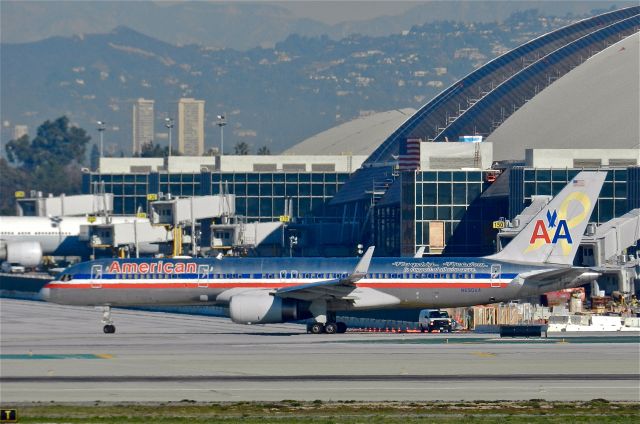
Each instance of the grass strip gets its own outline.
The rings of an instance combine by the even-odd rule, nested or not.
[[[640,422],[640,402],[610,402],[601,398],[585,402],[553,402],[537,399],[517,402],[509,401],[443,402],[384,402],[336,401],[324,402],[319,400],[311,402],[288,400],[277,402],[227,402],[205,403],[186,400],[178,402],[150,403],[108,403],[98,402],[91,404],[53,403],[29,403],[2,406],[17,409],[20,423],[179,423],[203,423],[207,422],[226,423],[301,423],[318,424],[340,423],[349,424],[364,423],[368,424],[387,423],[496,423],[619,423]]]

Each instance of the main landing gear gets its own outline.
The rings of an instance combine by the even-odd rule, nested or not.
[[[342,322],[336,322],[336,315],[335,311],[327,311],[327,304],[324,300],[311,302],[310,311],[313,314],[315,321],[311,323],[307,324],[307,332],[313,334],[320,334],[324,333],[328,334],[345,333],[347,329],[347,325]]]
[[[324,333],[328,334],[345,333],[347,329],[347,325],[342,322],[331,322],[324,324],[319,322],[315,322],[307,325],[307,332],[313,334],[320,334]]]
[[[102,308],[103,314],[102,320],[102,324],[104,324],[103,331],[107,334],[111,334],[115,333],[116,329],[111,318],[111,308],[110,306],[106,306]]]

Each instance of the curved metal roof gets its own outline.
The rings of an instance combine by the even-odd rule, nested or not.
[[[640,24],[640,5],[606,13],[574,23],[534,39],[489,62],[449,87],[421,108],[386,139],[372,154],[336,195],[332,201],[333,205],[370,199],[371,195],[351,188],[371,186],[376,182],[371,178],[377,173],[363,172],[368,167],[391,167],[395,162],[402,142],[408,138],[419,138],[423,140],[436,141],[477,133],[487,136],[531,98],[590,57],[622,38],[638,31]]]
[[[547,55],[513,75],[483,97],[461,114],[450,124],[434,137],[437,142],[450,138],[454,141],[460,135],[470,134],[488,136],[515,111],[545,88],[553,83],[559,76],[567,73],[590,57],[595,49],[600,50],[605,42],[607,47],[619,41],[620,37],[625,37],[634,33],[640,29],[640,16],[636,15],[593,32],[567,44]]]
[[[427,140],[436,140],[436,136],[444,130],[469,108],[505,81],[549,54],[574,41],[617,22],[638,16],[640,12],[640,5],[610,12],[580,21],[534,39],[489,62],[471,73],[445,90],[421,108],[376,149],[372,155],[365,161],[365,165],[388,161],[399,152],[399,143],[407,138],[419,138]],[[504,119],[515,110],[505,110]],[[600,46],[594,53],[600,50],[605,46]]]
[[[317,134],[284,151],[282,154],[309,155],[343,154],[347,153],[355,155],[370,155],[378,145],[384,141],[393,131],[415,113],[416,109],[408,108],[380,112],[352,120]]]
[[[523,158],[527,148],[551,149],[555,148],[568,149],[574,148],[599,149],[605,148],[622,149],[635,149],[640,156],[640,79],[640,33],[635,33],[593,56],[587,62],[576,68],[530,100],[486,138],[493,146],[494,161],[517,157]]]

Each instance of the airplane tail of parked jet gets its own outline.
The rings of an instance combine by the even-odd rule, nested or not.
[[[552,201],[547,204],[503,250],[487,258],[492,259],[517,263],[565,265],[572,265],[577,250],[597,200],[601,188],[606,177],[607,172],[593,172],[583,171],[574,177]]]

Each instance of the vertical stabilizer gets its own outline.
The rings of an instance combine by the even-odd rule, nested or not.
[[[607,172],[590,172],[584,171],[576,175],[548,205],[542,209],[504,249],[488,258],[499,260],[515,262],[536,263],[544,263],[562,265],[572,265],[574,258],[595,205],[601,188],[606,177]]]

